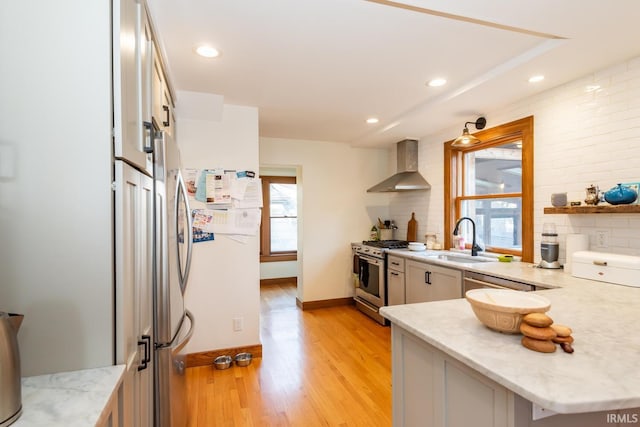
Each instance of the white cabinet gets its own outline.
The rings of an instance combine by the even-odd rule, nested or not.
[[[140,20],[143,7],[134,0],[113,1],[113,73],[114,155],[118,158],[124,158],[142,170],[151,173],[150,155],[145,151],[144,129],[141,117],[141,90],[142,86],[140,64],[141,49],[140,38]]]
[[[116,175],[115,227],[116,233],[116,308],[116,363],[125,364],[126,368],[123,383],[123,407],[119,413],[125,425],[153,426],[153,293],[153,194],[152,167],[150,149],[153,137],[152,112],[153,93],[152,80],[154,56],[152,28],[144,5],[134,0],[114,1],[114,46],[118,43],[119,49],[114,49],[114,150],[116,158],[124,158],[138,170],[117,159],[115,167]]]
[[[153,88],[152,82],[154,61],[155,52],[154,47],[152,27],[146,11],[141,5],[139,9],[138,36],[139,54],[137,59],[140,85],[140,119],[142,123],[143,133],[143,145],[150,148],[152,144],[153,130],[152,118]]]
[[[502,386],[481,375],[446,355],[403,329],[392,323],[392,382],[393,426],[450,427],[513,427],[512,412],[514,395]]]
[[[115,237],[118,250],[116,257],[116,308],[116,363],[125,364],[126,368],[123,384],[125,397],[121,414],[126,425],[147,426],[152,425],[153,367],[151,363],[153,351],[152,323],[153,239],[153,183],[151,178],[122,161],[115,161],[116,176],[115,187],[116,199]]]
[[[453,299],[462,297],[462,272],[458,270],[421,262],[411,260],[407,260],[405,266],[406,296],[406,304],[413,303]]]
[[[387,259],[387,291],[388,305],[394,305],[405,304],[405,258],[389,255]]]
[[[156,54],[154,57],[152,72],[152,109],[153,121],[157,129],[164,131],[175,137],[175,125],[173,105],[173,101],[170,93],[168,84],[160,56]]]
[[[154,353],[153,320],[153,190],[151,148],[155,130],[173,130],[173,107],[159,52],[155,47],[151,21],[143,3],[135,0],[114,1],[114,44],[118,41],[120,48],[114,50],[114,105],[115,119],[114,139],[116,158],[122,157],[136,167],[132,167],[122,161],[116,160],[116,226],[116,363],[127,365],[123,383],[123,407],[119,413],[125,425],[148,426],[154,425],[153,390],[154,373],[152,362]],[[157,106],[166,105],[172,107],[162,121],[157,115]],[[161,77],[160,86],[156,80]]]
[[[531,402],[466,365],[458,361],[399,326],[392,323],[392,388],[393,426],[446,427],[601,427],[632,425],[637,425],[638,408],[573,414],[558,414],[534,420]]]

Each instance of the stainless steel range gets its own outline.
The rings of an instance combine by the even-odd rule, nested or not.
[[[387,325],[388,321],[379,314],[379,309],[387,304],[386,259],[388,249],[396,249],[405,248],[409,245],[407,241],[397,240],[383,240],[379,241],[365,241],[360,245],[355,245],[354,252],[357,257],[357,264],[358,284],[355,290],[355,295],[354,300],[358,309],[378,322],[383,325]]]

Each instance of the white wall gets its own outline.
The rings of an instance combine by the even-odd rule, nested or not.
[[[112,176],[111,27],[109,2],[67,1],[63,2],[0,2],[0,94],[0,240],[0,310],[25,314],[18,336],[20,348],[22,375],[26,376],[111,365],[113,361],[113,278]],[[42,49],[43,39],[50,48]]]
[[[366,193],[366,189],[387,177],[388,150],[353,148],[343,143],[292,140],[271,138],[260,138],[260,163],[267,165],[285,165],[298,167],[297,182],[301,189],[301,207],[299,211],[300,235],[298,256],[300,265],[298,277],[298,298],[304,302],[348,297],[353,295],[353,286],[350,274],[351,268],[351,253],[350,242],[368,239],[370,228],[378,216],[388,217],[388,195]]]
[[[194,313],[196,323],[195,334],[184,351],[190,353],[256,344],[260,344],[259,251],[259,236],[250,237],[247,243],[240,243],[217,233],[214,241],[195,243],[190,276],[185,301],[186,307]],[[230,105],[224,105],[221,119],[214,117],[210,120],[193,120],[178,114],[178,138],[183,168],[221,168],[258,171],[258,113],[256,108]],[[239,332],[233,332],[233,318],[243,317],[244,329]],[[178,92],[178,108],[183,108],[180,102],[189,102],[190,96],[181,97]],[[191,208],[205,208],[204,204],[191,199]]]
[[[298,271],[298,260],[294,261],[266,262],[260,263],[260,279],[271,279],[282,278],[297,277]]]
[[[552,222],[556,224],[560,242],[560,261],[565,262],[564,244],[567,233],[584,233],[590,236],[591,250],[640,255],[640,215],[626,214],[568,215],[544,215],[543,208],[550,205],[550,195],[555,192],[567,192],[569,200],[584,200],[586,187],[593,183],[599,185],[601,190],[607,190],[619,182],[640,182],[640,58],[635,58],[515,103],[499,110],[486,112],[488,128],[533,114],[535,147],[534,154],[534,210],[535,262],[539,261],[540,235],[543,223]],[[459,126],[438,134],[422,138],[420,144],[420,169],[433,187],[426,197],[397,194],[392,201],[392,212],[415,210],[429,229],[441,230],[443,222],[443,142],[454,138],[460,133]],[[595,248],[596,229],[610,232],[608,248]],[[588,87],[595,85],[600,89],[588,91]]]

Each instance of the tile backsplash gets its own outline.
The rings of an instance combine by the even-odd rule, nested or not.
[[[581,233],[589,235],[591,250],[640,256],[640,214],[587,214],[571,215],[542,213],[545,206],[550,206],[551,193],[566,192],[569,200],[584,200],[586,187],[594,183],[604,192],[618,183],[640,182],[640,57],[638,57],[551,89],[496,110],[481,113],[488,118],[487,128],[528,116],[534,115],[534,237],[534,263],[540,260],[540,235],[544,223],[555,223],[559,235],[561,263],[565,260],[564,242],[568,233]],[[392,196],[391,215],[399,224],[398,236],[406,235],[406,224],[413,210],[419,222],[419,237],[423,237],[426,231],[435,231],[442,239],[443,227],[443,142],[454,138],[459,132],[459,128],[451,128],[445,132],[420,138],[420,172],[432,184],[432,189],[423,193],[400,193]],[[605,236],[606,247],[596,247],[599,232]]]

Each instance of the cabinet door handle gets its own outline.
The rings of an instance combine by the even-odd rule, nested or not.
[[[392,272],[394,271],[390,272],[390,274],[394,276],[396,276],[400,275],[396,272]]]
[[[139,371],[146,369],[148,366],[148,364],[151,360],[150,350],[151,344],[151,335],[142,335],[141,337],[142,339],[138,341],[138,346],[143,345],[144,347],[144,355],[143,359],[137,369]]]
[[[148,153],[152,153],[153,151],[153,139],[154,135],[153,128],[153,124],[150,122],[143,121],[144,134],[145,132],[144,138],[147,143],[145,144],[143,148],[144,152]]]
[[[169,106],[167,105],[163,105],[162,108],[165,113],[166,113],[166,119],[167,120],[163,121],[163,125],[167,127],[170,126],[170,115]]]
[[[431,272],[429,271],[425,271],[425,284],[431,285],[430,278],[430,276]]]

